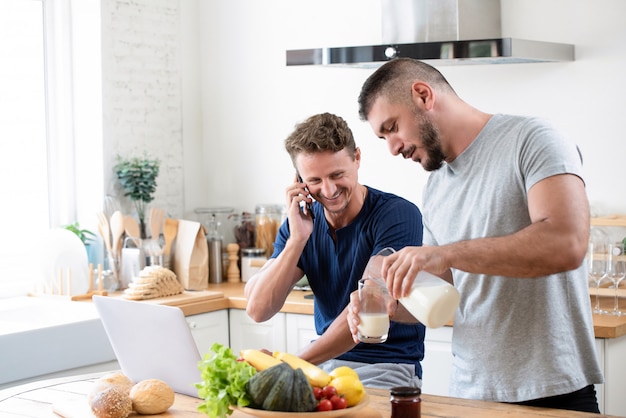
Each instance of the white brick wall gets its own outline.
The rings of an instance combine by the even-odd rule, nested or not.
[[[161,167],[155,199],[149,206],[165,207],[167,216],[183,217],[183,157],[180,52],[180,13],[179,0],[102,0],[103,118],[105,169],[105,193],[118,199],[125,213],[132,213],[133,207],[122,194],[114,173],[115,158],[118,154],[124,157],[142,156],[144,151],[161,160]]]

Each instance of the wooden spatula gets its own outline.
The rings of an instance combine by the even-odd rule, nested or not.
[[[160,208],[150,208],[150,219],[149,221],[151,233],[151,238],[154,240],[158,240],[161,233],[161,230],[163,225],[164,209]]]
[[[129,215],[125,215],[124,218],[124,226],[127,236],[134,238],[140,238],[141,236],[140,229],[139,225],[137,221],[133,216]]]
[[[172,243],[175,238],[177,234],[178,226],[178,220],[170,218],[166,218],[164,222],[164,233],[163,231],[165,242],[164,251],[164,255],[170,255]]]

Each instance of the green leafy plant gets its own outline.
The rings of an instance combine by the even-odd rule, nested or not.
[[[72,232],[78,236],[84,245],[89,245],[95,239],[96,235],[92,231],[85,229],[81,229],[78,221],[64,226],[63,228]]]
[[[146,153],[142,158],[136,157],[127,158],[127,159],[117,156],[117,163],[114,168],[118,179],[127,197],[134,203],[140,223],[142,238],[145,238],[145,225],[146,205],[154,199],[153,195],[156,190],[157,184],[156,180],[159,174],[160,164],[160,160],[156,159],[151,159]]]
[[[246,384],[257,371],[247,361],[239,361],[230,348],[215,342],[211,348],[212,353],[206,353],[198,366],[201,372],[202,382],[196,384],[199,397],[205,400],[196,409],[212,418],[224,418],[233,412],[229,405],[242,407],[250,404],[250,399],[246,391]]]

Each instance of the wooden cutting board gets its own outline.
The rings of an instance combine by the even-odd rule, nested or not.
[[[224,294],[223,292],[211,291],[208,290],[204,291],[184,291],[180,294],[165,297],[141,300],[143,302],[147,302],[173,306],[178,306],[197,302],[223,298]]]

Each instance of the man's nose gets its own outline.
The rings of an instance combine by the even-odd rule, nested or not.
[[[337,189],[337,188],[334,181],[329,179],[327,179],[322,181],[321,194],[326,197],[330,198],[333,197]]]
[[[403,145],[402,146],[402,142],[398,136],[392,134],[385,137],[386,140],[388,145],[388,148],[391,154],[395,156],[401,154]]]

